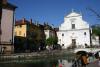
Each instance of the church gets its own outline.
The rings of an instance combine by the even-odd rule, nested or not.
[[[83,48],[91,46],[90,45],[90,29],[89,24],[85,21],[83,20],[82,15],[81,13],[78,13],[74,11],[71,12],[71,13],[64,17],[64,21],[59,27],[59,31],[57,32],[58,40],[58,44],[60,44],[61,45],[63,49],[65,49],[69,47],[71,48],[72,47],[79,48]]]

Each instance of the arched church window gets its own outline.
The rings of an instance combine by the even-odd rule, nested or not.
[[[64,36],[64,34],[61,35]]]
[[[72,24],[72,29],[75,29],[75,24]]]
[[[86,32],[84,32],[84,35],[86,35]]]
[[[61,45],[64,46],[64,44]]]

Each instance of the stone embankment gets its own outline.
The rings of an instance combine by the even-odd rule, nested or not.
[[[73,53],[71,51],[65,50],[54,50],[52,51],[45,51],[39,52],[25,53],[19,53],[7,55],[0,55],[0,63],[8,63],[10,61],[11,62],[22,61],[26,61],[27,60],[28,61],[33,60],[31,61],[36,60],[37,60],[40,59],[38,60],[43,59],[50,59],[48,58],[52,59],[50,58],[57,58],[55,59],[63,57],[64,59],[64,57],[69,58],[70,57],[74,58],[75,57]]]

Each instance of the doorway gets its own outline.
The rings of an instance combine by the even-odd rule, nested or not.
[[[75,48],[76,48],[76,39],[72,39],[72,47]]]

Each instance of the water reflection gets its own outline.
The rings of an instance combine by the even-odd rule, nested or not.
[[[67,59],[51,59],[49,60],[45,59],[45,60],[36,61],[24,63],[6,63],[0,64],[0,67],[71,67],[72,61],[69,62]]]
[[[67,61],[69,60],[60,60],[59,58],[58,63],[59,66],[57,67],[71,67],[72,63],[70,62]]]

